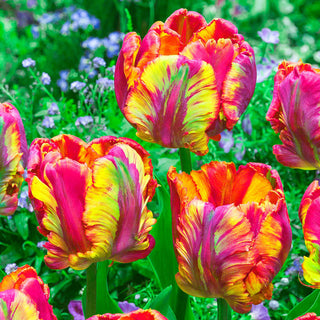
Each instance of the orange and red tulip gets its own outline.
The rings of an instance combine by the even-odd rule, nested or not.
[[[236,170],[234,163],[212,162],[202,166],[200,171],[193,171],[189,174],[183,172],[178,174],[175,168],[171,167],[168,173],[168,181],[170,187],[174,246],[179,267],[179,271],[176,275],[176,280],[180,288],[185,292],[194,296],[205,297],[224,298],[235,311],[241,313],[249,312],[253,304],[258,304],[267,299],[271,299],[273,287],[271,282],[282,266],[286,259],[290,250],[292,235],[281,181],[278,173],[267,165],[250,163]]]
[[[35,269],[27,265],[19,268],[15,271],[4,277],[0,284],[0,320],[57,320],[56,316],[53,313],[52,307],[48,302],[50,294],[48,285],[44,283],[35,270]]]
[[[144,310],[140,309],[138,310],[124,314],[112,314],[96,315],[89,318],[88,320],[167,320],[167,318],[160,314],[158,311],[149,309],[150,310]]]

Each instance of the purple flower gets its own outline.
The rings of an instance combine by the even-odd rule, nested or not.
[[[72,82],[70,87],[74,92],[79,91],[85,87],[87,85],[83,82],[77,81],[73,81],[75,82]]]
[[[95,57],[93,60],[93,65],[95,68],[104,67],[106,66],[106,63],[104,59],[99,57]]]
[[[74,320],[85,320],[85,318],[83,312],[82,305],[81,301],[71,300],[68,306],[68,309],[70,313],[73,317]]]
[[[55,115],[60,114],[60,111],[58,106],[57,103],[53,102],[53,104],[52,102],[48,110],[48,114],[51,115]]]
[[[82,47],[85,48],[90,49],[88,50],[94,51],[102,45],[101,39],[94,37],[90,37],[82,43]]]
[[[51,79],[49,75],[45,72],[43,72],[41,76],[41,82],[45,85],[50,85],[51,81]]]
[[[253,134],[252,133],[252,125],[251,123],[249,114],[246,114],[243,119],[242,122],[242,127],[243,131],[249,135]]]
[[[242,141],[242,139],[243,138],[239,137],[239,142],[235,144],[235,146],[234,151],[235,151],[234,155],[237,160],[240,161],[242,160],[245,154],[246,150]]]
[[[5,270],[4,270],[7,275],[11,273],[12,272],[16,271],[18,267],[16,263],[9,263],[11,264],[7,264],[5,268]]]
[[[75,123],[76,126],[80,126],[81,125],[86,126],[91,123],[93,123],[93,118],[90,116],[84,116],[77,118],[77,119]]]
[[[32,206],[29,200],[28,193],[28,192],[29,191],[25,190],[23,191],[22,191],[19,198],[18,199],[18,205],[19,207],[27,209],[29,212],[33,212],[34,211]]]
[[[68,89],[68,82],[66,80],[62,79],[58,79],[57,82],[57,86],[60,87],[61,91],[66,92]]]
[[[60,20],[60,17],[58,13],[44,13],[38,20],[40,24],[51,24],[56,22]]]
[[[278,309],[280,305],[278,301],[276,300],[270,300],[269,305],[270,309],[275,310],[277,310]]]
[[[252,320],[270,320],[270,316],[269,316],[267,308],[263,306],[263,303],[261,303],[257,305],[252,305],[252,308],[250,313]]]
[[[70,73],[69,70],[61,70],[59,73],[61,79],[66,80],[67,80],[69,73]]]
[[[297,273],[301,276],[302,276],[303,272],[301,265],[303,257],[299,257],[295,259],[292,266],[289,267],[285,272],[286,275],[298,274]]]
[[[44,250],[45,250],[44,245],[45,245],[47,241],[41,241],[37,243],[37,248]]]
[[[40,38],[39,37],[40,33],[39,32],[39,27],[35,25],[32,25],[31,28],[31,32],[32,34],[34,39]]]
[[[97,86],[98,84],[102,90],[106,90],[109,89],[113,90],[114,88],[114,80],[109,79],[106,77],[105,77],[98,79],[96,82]]]
[[[219,142],[219,146],[223,149],[225,153],[229,153],[234,144],[234,140],[233,136],[232,131],[224,130],[225,131],[221,132],[221,138]]]
[[[37,0],[28,0],[27,3],[27,7],[29,8],[33,8],[37,6]]]
[[[51,129],[55,127],[54,121],[52,117],[46,116],[45,116],[44,120],[42,122],[42,126],[46,128],[50,128]]]
[[[121,310],[125,313],[127,313],[138,310],[139,309],[134,303],[130,303],[126,301],[122,301],[124,302],[118,302],[118,304]]]
[[[258,31],[258,34],[262,40],[266,43],[276,44],[279,43],[279,32],[277,31],[272,31],[268,28],[264,28],[260,31]]]
[[[270,65],[257,64],[257,83],[260,83],[266,80],[271,75],[273,67]]]
[[[17,11],[16,15],[18,24],[17,23],[18,28],[24,28],[29,25],[33,24],[35,21],[34,17],[32,12],[26,11]]]
[[[22,61],[22,65],[24,68],[33,67],[37,64],[36,63],[33,59],[29,58],[26,59]]]

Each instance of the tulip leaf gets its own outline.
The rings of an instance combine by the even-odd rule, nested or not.
[[[146,307],[146,309],[149,308],[153,309],[158,311],[163,315],[169,320],[176,320],[176,318],[169,304],[172,291],[172,286],[169,286],[166,288],[149,303]]]
[[[295,319],[300,316],[304,315],[307,313],[313,312],[317,314],[318,316],[320,313],[320,290],[316,290],[313,292],[304,299],[290,311],[285,320],[291,320]]]
[[[6,277],[6,274],[0,267],[0,283],[5,275]]]
[[[168,192],[165,187],[165,184],[161,183],[160,179],[157,177],[158,182],[162,184],[156,191],[157,197],[159,204],[160,210],[160,214],[158,219],[151,232],[155,239],[156,244],[150,255],[150,259],[155,270],[159,278],[161,283],[161,288],[159,289],[165,288],[171,285],[175,286],[175,274],[177,273],[178,269],[173,247],[171,217],[170,197]]]

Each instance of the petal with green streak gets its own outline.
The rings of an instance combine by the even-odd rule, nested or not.
[[[320,115],[320,106],[318,102],[320,101],[320,74],[308,71],[304,71],[297,77],[298,69],[296,69],[284,79],[279,88],[279,95],[282,108],[283,116],[286,129],[282,130],[280,137],[284,145],[274,146],[274,152],[278,161],[284,165],[295,168],[308,169],[320,169],[320,163],[319,155],[320,151],[320,130],[319,125]]]
[[[176,276],[177,283],[184,291],[192,295],[206,297],[223,297],[236,312],[243,313],[250,311],[252,304],[257,304],[266,299],[270,299],[272,295],[272,286],[271,281],[280,269],[288,255],[291,243],[291,230],[286,215],[286,209],[284,204],[276,205],[267,202],[262,205],[255,203],[242,204],[237,207],[233,205],[226,205],[215,208],[209,203],[198,200],[192,200],[188,206],[185,213],[181,215],[178,224],[178,236],[175,243],[178,254],[179,272]]]
[[[100,241],[105,241],[108,248],[108,259],[123,262],[130,262],[146,256],[149,254],[154,244],[153,239],[148,233],[155,221],[152,216],[151,212],[146,209],[146,201],[142,196],[150,178],[149,176],[145,175],[144,166],[141,158],[135,150],[128,146],[119,144],[110,151],[109,155],[99,159],[93,164],[93,184],[87,192],[85,219],[88,225],[87,235],[95,246],[102,242]]]
[[[209,125],[216,119],[218,111],[217,96],[215,81],[212,67],[205,62],[195,61],[189,61],[182,57],[174,56],[163,56],[156,59],[145,68],[140,79],[130,91],[124,113],[128,121],[137,128],[137,135],[144,140],[158,143],[166,147],[183,147],[188,148],[193,152],[202,155],[208,153],[208,138],[205,132]]]

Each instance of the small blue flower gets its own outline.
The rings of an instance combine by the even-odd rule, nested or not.
[[[18,267],[16,263],[9,263],[11,264],[7,264],[5,268],[5,272],[7,275],[11,273],[12,272],[16,271]]]
[[[242,139],[243,138],[239,137],[239,142],[235,144],[235,146],[234,151],[235,151],[234,155],[237,160],[240,161],[242,160],[245,154],[246,150],[242,141]]]
[[[63,35],[69,35],[70,33],[71,24],[70,21],[66,21],[62,26],[60,32]]]
[[[62,79],[58,79],[57,81],[57,85],[61,90],[61,91],[65,92],[67,91],[69,86],[68,87],[68,82],[66,80]]]
[[[95,68],[104,67],[106,66],[106,63],[104,59],[99,57],[95,57],[93,60],[93,65]]]
[[[252,320],[269,320],[271,319],[268,313],[268,309],[262,305],[264,304],[262,303],[261,303],[257,305],[252,305],[252,308],[250,314]]]
[[[275,310],[277,310],[278,309],[280,305],[278,301],[276,300],[270,300],[269,305],[270,309]]]
[[[252,133],[252,125],[251,123],[249,114],[246,114],[243,119],[242,122],[242,127],[243,131],[249,135],[253,134]]]
[[[74,92],[82,90],[86,85],[84,82],[77,81],[73,81],[75,82],[72,82],[70,87]]]
[[[69,70],[61,70],[59,73],[61,79],[66,80],[67,80],[69,73],[70,73]]]
[[[101,78],[96,81],[96,84],[99,85],[102,90],[106,90],[110,89],[113,90],[114,88],[114,80],[109,79],[106,77],[102,78]]]
[[[103,45],[102,40],[96,37],[90,37],[82,43],[82,47],[88,49],[92,51],[94,51],[98,48]]]
[[[50,85],[51,81],[51,79],[49,75],[45,72],[43,72],[41,76],[41,82],[45,85]]]
[[[60,114],[60,111],[57,103],[53,102],[53,104],[52,102],[48,110],[48,114],[51,115],[55,115]]]
[[[22,65],[24,68],[33,67],[37,64],[36,63],[33,59],[29,58],[26,59],[22,61]]]
[[[279,43],[279,32],[277,31],[272,31],[268,28],[264,28],[260,31],[258,31],[258,34],[262,40],[263,41],[266,43],[276,44]]]
[[[46,128],[50,128],[51,129],[55,127],[55,124],[53,118],[48,116],[45,116],[45,117],[42,122],[42,126]]]
[[[118,302],[118,305],[123,312],[126,313],[127,313],[138,310],[139,309],[134,303],[130,303],[126,301],[122,301],[124,302]]]
[[[22,191],[18,199],[18,205],[20,208],[24,208],[28,210],[29,212],[33,212],[34,211],[32,206],[29,200],[28,193],[28,192],[29,191],[25,190],[23,191]]]
[[[27,7],[29,8],[33,8],[37,6],[37,0],[28,0],[27,3]]]
[[[39,27],[35,25],[32,25],[31,28],[31,32],[33,36],[34,40],[35,39],[39,38],[40,34],[39,29]]]
[[[37,248],[45,250],[43,249],[45,249],[44,246],[46,243],[46,241],[41,241],[37,243]]]
[[[87,126],[89,124],[93,123],[93,118],[90,116],[84,116],[77,118],[77,119],[75,123],[76,126],[81,126],[79,125]]]
[[[232,131],[224,130],[225,131],[221,132],[221,138],[219,142],[219,146],[223,149],[225,153],[229,153],[234,144],[234,140]]]

